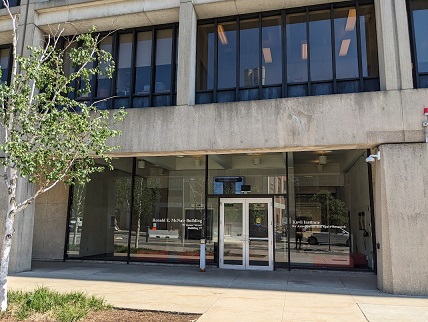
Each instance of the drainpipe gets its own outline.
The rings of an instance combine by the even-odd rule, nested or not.
[[[425,137],[425,143],[428,143],[428,107],[425,107],[424,110],[424,115],[426,116],[427,120],[422,123],[423,127],[424,127]]]

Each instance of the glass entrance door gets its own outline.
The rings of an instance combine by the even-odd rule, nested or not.
[[[259,199],[250,198],[246,199],[220,199],[220,268],[244,269],[273,270],[273,240],[272,203],[272,199]]]

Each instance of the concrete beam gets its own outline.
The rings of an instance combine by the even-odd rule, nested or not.
[[[237,15],[253,12],[259,12],[277,10],[297,7],[301,7],[329,3],[339,2],[342,0],[290,0],[286,1],[282,0],[250,0],[252,1],[244,0],[192,0],[199,18],[203,19],[226,16]]]
[[[118,126],[124,134],[111,142],[121,147],[118,156],[172,155],[189,154],[199,155],[207,153],[272,152],[331,149],[369,148],[383,143],[398,142],[424,142],[424,133],[421,125],[424,117],[421,109],[425,106],[428,89],[333,95],[318,97],[308,97],[201,105],[181,107],[130,109],[125,121]]]
[[[58,0],[39,3],[35,6],[35,22],[44,32],[49,33],[52,26],[62,25],[65,29],[65,35],[75,34],[87,32],[92,26],[96,26],[98,31],[103,31],[130,28],[163,24],[177,22],[179,14],[179,0],[160,1],[152,0],[146,1],[132,0],[126,1],[122,0],[116,1],[111,0],[95,1],[67,0]]]

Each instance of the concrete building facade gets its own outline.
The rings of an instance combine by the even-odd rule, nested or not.
[[[115,31],[99,45],[113,53],[117,67],[113,80],[94,79],[93,93],[84,100],[116,96],[100,108],[111,109],[125,105],[128,113],[126,120],[118,126],[124,134],[110,143],[121,147],[114,155],[114,170],[95,175],[86,187],[58,187],[37,200],[36,205],[18,216],[10,270],[14,272],[31,269],[31,260],[98,260],[136,262],[158,262],[200,264],[199,242],[206,241],[206,263],[224,268],[257,269],[354,269],[375,272],[378,277],[378,288],[385,292],[418,295],[428,295],[428,234],[428,153],[424,128],[424,107],[428,105],[428,43],[422,36],[428,29],[428,6],[426,1],[398,0],[351,1],[321,0],[92,0],[23,0],[11,10],[20,14],[19,28],[21,52],[25,54],[25,45],[41,45],[46,35],[62,27],[66,36],[87,32],[93,25],[101,32]],[[0,44],[6,51],[11,41],[11,28],[5,9],[0,9]]]

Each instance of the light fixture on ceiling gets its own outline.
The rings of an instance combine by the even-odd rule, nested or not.
[[[218,26],[218,36],[220,40],[220,41],[223,45],[227,45],[228,44],[228,40],[226,34],[225,34],[223,26],[220,23]]]
[[[263,48],[263,54],[265,62],[266,63],[272,63],[272,57],[271,50],[268,46],[267,48]]]
[[[261,163],[261,158],[259,157],[255,157],[253,160],[253,164],[256,165],[260,165]]]
[[[348,16],[345,28],[345,31],[351,31],[355,29],[356,21],[356,9],[350,9],[348,12]]]
[[[341,57],[346,56],[348,53],[349,48],[351,40],[352,39],[344,39],[342,41],[339,53],[340,58]]]
[[[137,165],[139,169],[144,169],[145,167],[145,161],[143,160],[138,160]]]
[[[303,44],[302,42],[301,49],[301,56],[302,60],[307,60],[308,56],[308,49],[307,44],[305,41]]]
[[[184,158],[184,155],[177,155],[177,158]]]
[[[327,156],[323,155],[322,155],[320,156],[319,157],[319,165],[323,165],[327,164]]]
[[[201,167],[202,163],[200,159],[198,158],[199,159],[195,159],[194,162],[194,166],[197,167]]]

